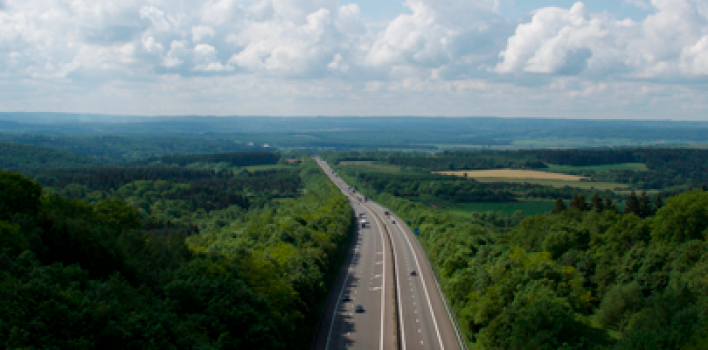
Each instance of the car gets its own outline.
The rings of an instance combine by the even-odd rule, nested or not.
[[[348,293],[344,293],[342,299],[342,301],[350,301],[352,300],[350,294]]]
[[[392,220],[392,224],[396,224],[396,221],[394,220]]]
[[[414,276],[418,274],[417,273],[416,270],[411,270],[410,273],[410,275]]]
[[[355,312],[359,313],[363,313],[365,310],[363,306],[364,305],[358,304],[355,307]]]

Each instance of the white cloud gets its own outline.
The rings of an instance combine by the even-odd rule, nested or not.
[[[210,95],[232,96],[233,91],[260,91],[262,99],[282,97],[363,100],[377,93],[391,100],[390,107],[377,103],[383,113],[396,107],[399,114],[409,110],[403,99],[425,92],[443,101],[445,96],[473,111],[462,96],[481,103],[506,103],[519,100],[519,93],[529,93],[528,103],[545,100],[550,107],[564,101],[586,101],[615,94],[626,97],[623,103],[649,105],[659,94],[627,96],[616,91],[634,85],[637,91],[662,91],[676,85],[652,86],[655,79],[680,85],[681,81],[704,82],[708,73],[708,1],[699,0],[624,0],[627,4],[650,10],[651,14],[641,21],[620,18],[606,13],[590,13],[580,1],[570,8],[539,8],[524,23],[500,15],[500,0],[407,0],[408,14],[401,14],[377,31],[368,26],[357,5],[345,0],[261,0],[247,3],[241,0],[78,0],[0,0],[0,90],[23,85],[30,91],[60,93],[46,87],[61,83],[65,91],[131,88],[143,90],[155,83],[162,88],[171,84],[183,94],[202,94],[191,86],[197,81],[207,87],[209,81],[223,89],[209,88]],[[690,106],[691,96],[705,97],[699,92],[690,92],[704,86],[697,84],[682,91],[681,104]],[[8,106],[9,101],[0,97],[0,106]],[[274,108],[272,99],[261,107]],[[262,100],[252,96],[249,103]],[[223,103],[235,100],[224,96]]]
[[[696,0],[653,0],[654,13],[641,22],[617,19],[607,14],[589,14],[582,3],[577,3],[569,10],[558,8],[546,8],[536,11],[531,22],[519,25],[514,36],[509,39],[506,49],[501,53],[501,62],[494,68],[498,73],[527,72],[532,73],[582,75],[596,77],[669,78],[695,74],[699,71],[684,68],[691,57],[681,59],[682,55],[690,55],[696,50],[702,50],[695,47],[708,31],[708,19],[702,11],[703,2]]]
[[[197,43],[201,42],[205,39],[212,37],[216,34],[214,30],[211,27],[207,26],[196,26],[192,27],[192,37],[193,42]]]

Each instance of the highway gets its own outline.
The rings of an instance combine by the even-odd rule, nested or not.
[[[331,293],[313,349],[448,349],[453,350],[462,349],[461,341],[453,323],[430,264],[416,237],[403,221],[392,213],[386,215],[387,209],[372,201],[362,201],[363,197],[336,176],[325,162],[315,159],[325,172],[350,200],[357,216],[363,213],[371,224],[370,228],[358,229],[349,259],[344,264],[338,280]],[[353,290],[357,298],[348,305],[336,296]],[[367,310],[362,314],[353,313],[349,307],[361,303]],[[382,280],[380,284],[372,283],[379,274]],[[383,294],[374,293],[379,285]],[[380,317],[380,323],[373,322],[375,317]],[[365,288],[368,284],[375,287]]]
[[[331,170],[323,163],[319,163],[330,178],[350,200],[354,216],[359,217],[363,213],[368,224],[364,229],[358,225],[348,254],[329,297],[321,318],[320,326],[312,349],[380,349],[396,349],[393,277],[391,248],[388,237],[383,228],[384,223],[368,208],[360,203],[353,194],[348,193],[346,184],[332,174]],[[354,309],[356,305],[362,305],[365,311],[357,313]],[[345,294],[349,294],[351,300],[343,300]]]

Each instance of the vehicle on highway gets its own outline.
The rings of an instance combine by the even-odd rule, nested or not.
[[[410,273],[410,275],[414,276],[418,274],[417,273],[416,270],[411,270]]]
[[[389,211],[385,211],[385,213],[384,214],[388,216],[390,215],[390,212]]]
[[[364,305],[358,304],[355,307],[355,312],[359,313],[363,313],[365,310],[363,306]]]
[[[396,221],[394,220],[392,220],[392,224],[396,224]]]
[[[350,294],[348,293],[344,293],[342,299],[342,301],[350,301],[352,300]]]
[[[365,218],[362,218],[360,222],[361,223],[361,227],[364,228],[366,227],[367,223]]]

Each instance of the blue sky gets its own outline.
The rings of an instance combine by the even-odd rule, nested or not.
[[[438,116],[492,115],[508,117],[617,118],[707,120],[708,100],[708,0],[596,0],[592,1],[536,0],[408,0],[406,6],[398,0],[114,0],[0,0],[0,111],[42,111],[144,115],[421,115]]]
[[[402,13],[407,13],[411,12],[404,6],[404,1],[396,0],[359,0],[354,2],[359,5],[363,16],[370,20],[376,21],[385,20],[390,20]],[[578,1],[574,0],[553,1],[531,0],[519,0],[513,1],[509,0],[501,2],[501,11],[507,18],[518,18],[528,14],[540,8],[553,6],[570,8]],[[623,18],[631,18],[635,20],[639,20],[646,17],[650,11],[633,6],[619,0],[594,0],[584,2],[590,12],[606,12],[611,13]]]

